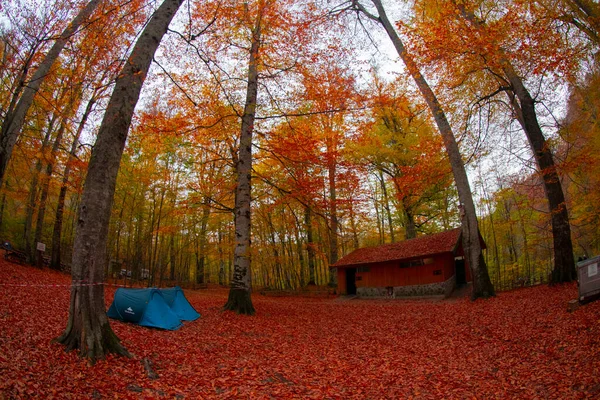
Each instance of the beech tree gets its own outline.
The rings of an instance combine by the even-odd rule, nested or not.
[[[115,84],[115,87],[102,121],[90,160],[79,211],[72,263],[72,284],[68,324],[64,333],[55,340],[66,346],[66,350],[78,349],[81,355],[93,362],[109,353],[128,355],[127,351],[120,343],[110,326],[105,312],[104,289],[103,285],[105,270],[108,230],[118,170],[132,117],[145,79],[155,53],[161,41],[183,0],[165,0],[154,13],[135,45]]]
[[[385,9],[380,0],[371,0],[378,14],[373,14],[359,0],[353,0],[351,8],[381,25],[385,30],[406,67],[408,72],[415,82],[433,116],[443,140],[450,162],[461,206],[462,234],[462,241],[466,259],[472,272],[473,284],[472,299],[485,298],[496,295],[494,291],[482,253],[478,224],[474,202],[468,179],[460,151],[450,124],[442,106],[411,54],[407,50],[402,40],[396,31],[393,24],[388,18]]]
[[[374,120],[363,127],[360,141],[353,149],[357,161],[367,163],[374,169],[381,186],[383,197],[383,207],[387,214],[392,242],[394,241],[393,226],[384,173],[388,176],[395,189],[396,208],[403,222],[405,239],[417,238],[417,229],[427,231],[426,224],[445,212],[437,200],[447,196],[451,182],[450,170],[441,139],[430,122],[422,118],[418,103],[411,102],[405,89],[397,81],[390,83],[377,82],[372,111]]]
[[[560,33],[551,29],[548,25],[537,26],[532,30],[534,23],[525,17],[516,19],[519,4],[506,4],[506,8],[493,6],[498,13],[497,17],[487,16],[487,21],[477,16],[478,2],[450,0],[446,3],[436,2],[437,9],[433,21],[443,27],[443,35],[448,40],[444,42],[425,34],[425,40],[438,55],[444,66],[450,70],[449,74],[457,76],[458,86],[465,86],[466,81],[484,91],[494,92],[477,101],[482,102],[497,95],[506,95],[508,108],[525,133],[540,174],[540,183],[544,189],[548,204],[554,251],[554,266],[551,283],[569,282],[575,278],[573,250],[568,212],[560,177],[553,157],[551,145],[547,141],[538,118],[535,95],[527,88],[526,77],[534,77],[544,71],[555,71],[559,74],[570,73],[577,67],[572,66],[577,54],[576,49],[568,49]],[[538,12],[532,7],[528,7],[527,11],[523,10],[523,14]],[[523,51],[509,52],[511,48],[522,48]],[[480,80],[470,81],[475,74]],[[423,2],[420,8],[427,8],[427,3]],[[509,34],[506,29],[516,32]],[[557,45],[560,50],[551,47]],[[453,29],[446,29],[450,24]]]
[[[26,115],[33,102],[35,95],[69,39],[90,16],[102,0],[91,0],[77,15],[68,25],[56,40],[37,68],[35,72],[22,89],[22,93],[16,105],[5,114],[0,131],[0,187],[3,183],[7,165],[24,123]]]
[[[538,121],[535,105],[535,100],[512,64],[502,49],[498,49],[499,62],[506,81],[510,87],[508,94],[509,102],[513,109],[516,117],[523,129],[529,142],[541,175],[541,180],[547,197],[551,218],[554,253],[554,268],[552,272],[551,284],[569,282],[576,279],[570,224],[566,201],[551,149],[546,140]],[[485,34],[486,25],[462,4],[456,4],[462,16],[478,30]]]

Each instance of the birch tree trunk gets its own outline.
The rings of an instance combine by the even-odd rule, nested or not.
[[[253,315],[255,310],[251,300],[251,185],[252,159],[252,138],[254,126],[258,89],[258,72],[259,52],[261,37],[261,16],[259,12],[252,34],[252,39],[249,62],[247,91],[241,129],[239,151],[236,165],[237,179],[235,202],[235,234],[234,269],[229,292],[228,300],[224,306],[225,310],[235,311],[240,314]]]
[[[67,351],[76,349],[92,363],[110,353],[129,355],[112,330],[106,315],[103,284],[105,271],[109,222],[119,166],[132,117],[143,84],[153,58],[162,38],[183,0],[165,0],[155,12],[136,43],[116,82],[114,90],[106,110],[90,160],[77,221],[77,231],[74,244],[72,266],[72,284],[68,322],[64,333],[56,340],[65,345]]]

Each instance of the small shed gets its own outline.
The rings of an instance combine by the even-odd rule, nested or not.
[[[578,283],[579,298],[580,302],[584,302],[588,300],[594,299],[600,296],[600,274],[598,270],[598,265],[600,262],[600,255],[577,263]]]
[[[448,231],[395,243],[358,249],[347,255],[330,267],[337,268],[338,286],[338,293],[350,295],[354,294],[364,297],[393,297],[439,295],[449,296],[457,285],[461,285],[471,281],[471,273],[464,259],[461,229],[457,228]],[[483,249],[485,244],[480,237]]]

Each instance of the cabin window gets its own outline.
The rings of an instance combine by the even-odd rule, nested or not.
[[[364,267],[358,267],[357,272],[361,273],[365,273],[370,271],[370,267],[362,266]]]
[[[424,260],[422,259],[416,259],[418,260],[413,260],[400,262],[400,268],[405,268],[419,266],[424,265]]]

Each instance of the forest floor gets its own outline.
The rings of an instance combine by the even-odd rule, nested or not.
[[[8,263],[0,259],[0,399],[25,398],[151,398],[189,399],[210,398],[278,399],[282,398],[355,399],[565,399],[600,398],[600,301],[588,304],[571,313],[566,310],[567,302],[577,296],[576,285],[527,288],[501,293],[496,298],[471,302],[467,298],[449,301],[383,300],[337,302],[330,298],[272,297],[252,295],[257,314],[251,318],[220,310],[227,298],[227,290],[185,291],[189,301],[203,315],[198,321],[186,323],[179,331],[162,331],[114,321],[110,324],[134,358],[111,357],[90,366],[74,353],[65,353],[62,346],[50,341],[61,333],[67,322],[70,277],[56,272]],[[149,379],[142,362],[149,359],[159,378]],[[107,287],[106,292],[107,307],[111,302],[115,288]]]

